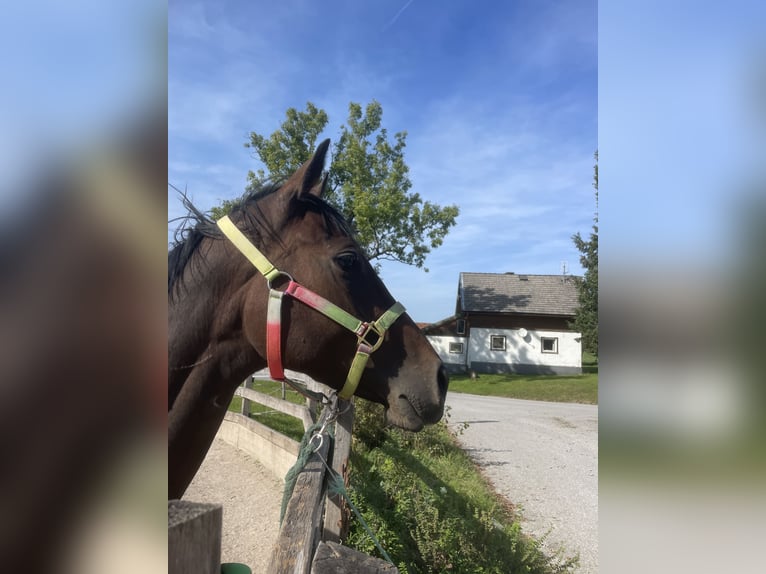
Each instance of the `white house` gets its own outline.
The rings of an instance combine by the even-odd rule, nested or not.
[[[449,370],[453,372],[465,372],[471,370],[479,373],[578,374],[582,372],[580,334],[569,327],[578,306],[577,290],[572,276],[475,273],[460,273],[456,314],[422,329]]]

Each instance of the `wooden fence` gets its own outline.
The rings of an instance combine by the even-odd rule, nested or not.
[[[348,529],[348,510],[339,496],[326,496],[324,487],[326,470],[320,457],[328,462],[333,470],[342,476],[348,486],[348,466],[351,449],[354,412],[353,403],[341,404],[341,413],[335,423],[335,438],[331,454],[329,441],[323,441],[319,450],[310,457],[303,471],[298,477],[293,494],[287,505],[284,519],[270,559],[269,574],[315,574],[353,572],[364,574],[368,572],[395,573],[397,569],[385,562],[339,545]],[[230,425],[228,432],[238,432],[236,446],[249,445],[248,451],[262,459],[266,458],[295,461],[299,444],[248,417],[252,401],[300,419],[305,430],[316,422],[317,405],[310,400],[304,405],[298,405],[251,389],[253,381],[250,377],[235,393],[242,398],[241,413],[227,413],[225,424]],[[328,393],[330,389],[305,377],[304,381],[311,390]],[[243,436],[258,435],[258,440],[248,442]],[[264,456],[263,450],[271,451]],[[326,409],[321,416],[327,416]]]

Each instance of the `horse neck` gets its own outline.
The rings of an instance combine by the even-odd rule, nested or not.
[[[244,263],[236,259],[234,264],[223,252],[223,240],[206,239],[214,244],[200,246],[206,251],[194,255],[204,259],[189,262],[181,284],[169,302],[168,314],[169,320],[169,385],[178,389],[194,370],[210,370],[224,383],[242,379],[250,373],[265,366],[265,361],[255,351],[245,338],[242,327],[242,313],[248,284],[255,276]],[[265,325],[265,312],[262,318]]]

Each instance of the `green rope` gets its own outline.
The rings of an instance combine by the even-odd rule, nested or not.
[[[280,527],[282,523],[288,503],[292,495],[299,475],[314,452],[314,449],[311,443],[311,439],[315,432],[320,430],[324,423],[320,421],[309,427],[303,436],[299,448],[299,453],[296,462],[287,473],[285,477],[285,484],[284,488],[280,514]],[[328,435],[332,433],[333,425],[328,426]]]

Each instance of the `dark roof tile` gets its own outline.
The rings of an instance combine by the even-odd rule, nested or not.
[[[464,272],[460,274],[460,306],[462,312],[497,312],[573,316],[579,304],[575,280],[572,276],[552,275],[526,275]]]

